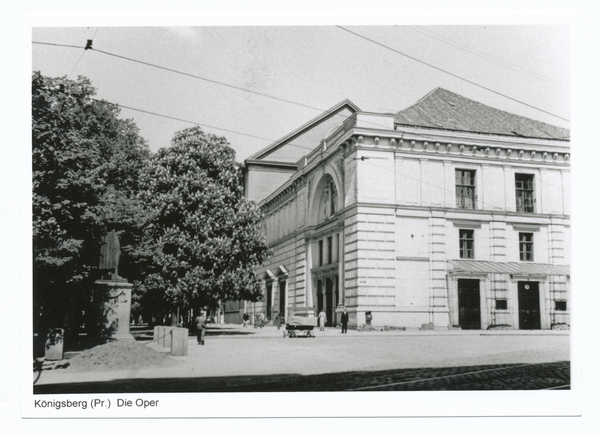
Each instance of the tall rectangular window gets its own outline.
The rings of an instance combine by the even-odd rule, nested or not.
[[[519,237],[520,261],[533,261],[533,233],[519,233]]]
[[[515,173],[516,197],[516,208],[517,212],[526,213],[534,213],[534,175]]]
[[[319,240],[318,244],[319,248],[319,266],[322,266],[323,264],[324,255],[323,252],[323,240]]]
[[[459,230],[460,248],[460,258],[465,259],[474,259],[474,230],[465,230],[461,229]]]
[[[475,177],[475,170],[470,170],[456,169],[456,206],[460,209],[476,209]]]
[[[333,240],[332,236],[331,236],[327,238],[327,244],[328,262],[326,263],[331,264],[333,261]]]

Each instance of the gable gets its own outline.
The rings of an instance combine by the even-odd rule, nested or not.
[[[281,139],[248,158],[248,160],[265,160],[286,163],[295,163],[318,146],[321,141],[333,133],[336,129],[340,127],[347,118],[361,109],[348,100],[345,100],[310,121]]]

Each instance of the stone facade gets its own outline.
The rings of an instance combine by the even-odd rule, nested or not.
[[[460,328],[483,329],[504,326],[515,329],[549,329],[558,324],[569,324],[570,200],[569,140],[564,138],[513,136],[398,124],[394,115],[366,113],[351,105],[344,107],[354,113],[338,121],[338,127],[297,161],[295,172],[279,186],[258,202],[265,213],[265,230],[274,255],[259,271],[263,282],[264,300],[242,307],[252,313],[262,311],[271,319],[278,313],[285,315],[313,315],[324,309],[330,326],[338,326],[342,306],[347,308],[351,328],[365,324],[366,312],[372,313],[372,325],[417,328],[427,324],[437,328]],[[287,142],[280,140],[278,151],[282,155]],[[246,188],[259,198],[256,188]],[[262,161],[260,153],[252,161]]]

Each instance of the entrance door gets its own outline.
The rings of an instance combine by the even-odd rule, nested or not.
[[[519,281],[518,284],[519,321],[519,329],[541,329],[540,317],[539,282]]]
[[[322,280],[318,278],[317,283],[317,316],[323,309],[324,304],[323,289]]]
[[[268,283],[267,286],[267,299],[266,314],[266,318],[270,318],[271,316],[272,295],[272,283]]]
[[[462,329],[481,329],[480,296],[479,280],[475,279],[458,279],[458,290],[459,324]]]
[[[326,306],[327,326],[335,326],[334,315],[335,310],[333,304],[333,278],[326,278]]]
[[[286,298],[286,281],[280,281],[279,284],[280,289],[279,294],[279,313],[281,316],[285,316]]]

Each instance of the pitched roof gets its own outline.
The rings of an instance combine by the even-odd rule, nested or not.
[[[569,129],[562,128],[500,110],[469,99],[460,95],[438,87],[424,97],[414,105],[397,113],[395,117],[395,124],[449,130],[533,138],[569,140],[570,133]]]
[[[323,122],[331,118],[341,112],[348,109],[351,113],[361,111],[356,105],[349,100],[345,99],[328,110],[323,112],[300,127],[249,157],[247,160],[259,160],[263,159],[276,150],[283,147],[291,141]],[[339,122],[340,126],[345,118]],[[308,152],[304,151],[301,155],[304,155]],[[316,142],[315,147],[319,144]],[[302,156],[299,156],[295,161]]]

